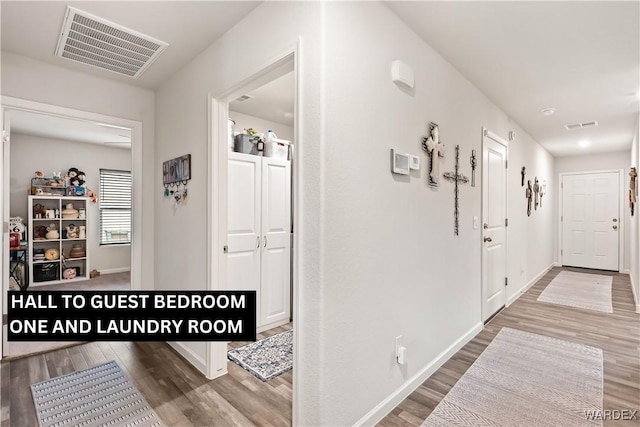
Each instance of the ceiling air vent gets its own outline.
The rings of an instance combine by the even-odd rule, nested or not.
[[[64,58],[105,70],[135,78],[139,77],[168,46],[168,44],[148,36],[95,16],[74,8],[68,7],[55,55]]]
[[[567,130],[572,130],[598,126],[598,122],[596,121],[587,121],[587,122],[568,124],[564,125]]]
[[[250,99],[254,98],[254,96],[246,94],[241,96],[234,101],[239,102],[243,102]]]

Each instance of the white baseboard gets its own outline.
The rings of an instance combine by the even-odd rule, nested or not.
[[[623,274],[629,274],[630,276],[630,270],[628,269],[624,269],[620,272]]]
[[[554,262],[552,265],[552,266],[557,267],[562,267],[562,264],[559,262]]]
[[[478,334],[485,326],[480,322],[471,329],[429,363],[427,365],[395,391],[386,398],[354,424],[356,426],[371,426],[375,425],[379,422],[399,404],[414,391],[461,348]]]
[[[629,276],[634,300],[636,309],[636,313],[640,313],[640,301],[636,292],[633,276],[630,274]]]
[[[196,354],[190,349],[180,342],[166,342],[197,369],[201,372],[206,375],[206,364],[205,360]]]
[[[509,306],[519,298],[523,294],[530,288],[539,280],[549,271],[558,264],[554,262],[537,275],[526,284],[522,288],[515,292],[512,296],[508,298],[506,306]]]
[[[116,273],[127,272],[131,271],[131,268],[129,267],[121,267],[123,268],[105,269],[99,270],[100,274],[111,274]]]

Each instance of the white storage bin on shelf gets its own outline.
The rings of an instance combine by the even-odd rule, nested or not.
[[[271,157],[284,160],[288,160],[288,156],[290,141],[279,139],[273,139],[273,140],[265,142],[265,146],[264,157]]]

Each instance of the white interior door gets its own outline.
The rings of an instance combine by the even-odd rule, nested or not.
[[[620,219],[619,214],[620,198],[620,177],[618,172],[604,172],[602,173],[592,173],[565,175],[562,180],[562,210],[561,214],[562,234],[562,264],[568,266],[618,271],[619,266],[619,241]]]
[[[486,132],[483,141],[482,195],[483,213],[482,284],[482,299],[483,303],[482,312],[484,322],[506,305],[506,169],[507,153],[506,142],[500,141]]]
[[[261,322],[262,326],[289,319],[290,315],[290,263],[291,259],[290,242],[291,216],[291,173],[289,161],[270,158],[263,158],[262,169],[262,226],[263,242],[262,265]]]
[[[261,157],[233,152],[229,152],[228,157],[228,232],[227,285],[230,290],[248,290],[257,292],[257,301],[260,301],[260,282],[262,237],[260,233],[261,225]],[[260,324],[260,307],[258,303],[256,316],[257,324]]]

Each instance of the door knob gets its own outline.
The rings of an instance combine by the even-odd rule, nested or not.
[[[618,219],[617,218],[613,218],[613,221],[614,223],[618,221]]]
[[[618,229],[618,226],[617,225],[613,225],[613,229],[616,230]]]
[[[256,248],[259,248],[260,246],[260,236],[257,236],[257,243]]]
[[[266,249],[267,243],[267,236],[264,236],[264,242],[263,247],[265,247]]]
[[[484,242],[492,242],[492,241],[491,237],[484,237]]]

